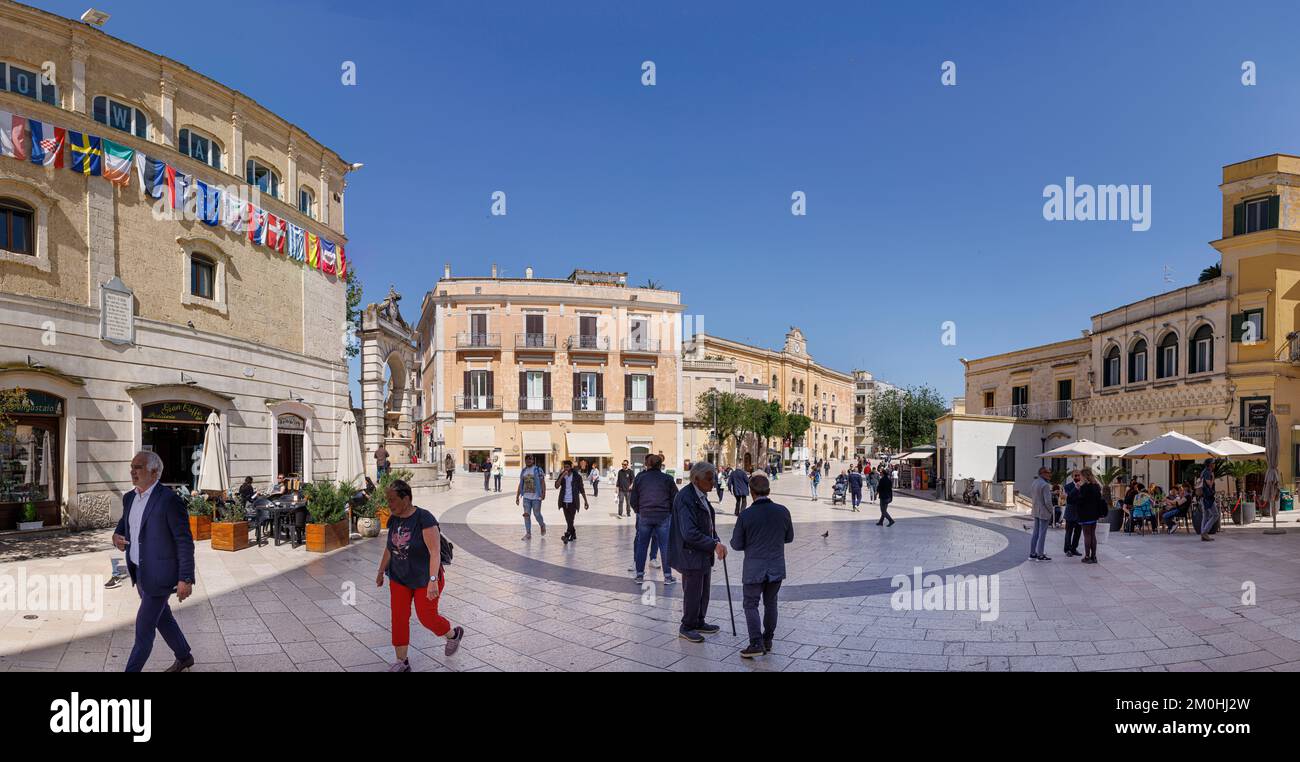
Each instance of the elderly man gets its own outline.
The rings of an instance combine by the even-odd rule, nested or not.
[[[703,635],[717,633],[720,628],[705,621],[709,599],[711,572],[715,557],[720,560],[726,557],[726,546],[719,541],[716,531],[714,510],[708,500],[708,495],[715,486],[716,470],[713,464],[703,461],[694,464],[690,470],[690,487],[679,491],[674,500],[669,540],[665,555],[669,564],[681,574],[683,587],[683,614],[678,637],[696,643],[704,642]]]
[[[176,656],[175,662],[164,671],[179,672],[192,667],[194,662],[190,647],[168,605],[169,596],[175,591],[179,601],[184,601],[192,592],[195,579],[194,545],[190,530],[186,505],[172,490],[159,483],[163,470],[163,464],[157,453],[141,451],[130,461],[130,474],[134,488],[123,496],[123,514],[113,536],[114,546],[127,552],[127,570],[141,598],[135,625],[135,641],[126,666],[126,672],[140,672],[151,654],[156,632],[160,634]]]
[[[759,471],[751,477],[748,485],[754,497],[754,503],[742,513],[734,528],[730,543],[732,549],[744,552],[742,577],[743,591],[743,605],[750,644],[740,652],[741,658],[750,658],[770,652],[777,621],[777,596],[786,572],[784,545],[793,542],[794,536],[791,515],[787,508],[770,500],[770,484],[766,475]],[[763,603],[764,612],[761,622],[758,611],[760,597]]]
[[[1052,494],[1051,473],[1049,468],[1043,466],[1029,488],[1032,499],[1032,513],[1034,521],[1034,528],[1031,540],[1030,560],[1048,561],[1052,559],[1043,553],[1049,524],[1053,521],[1055,502]]]
[[[750,490],[750,475],[742,468],[738,467],[732,469],[728,477],[728,487],[735,499],[734,515],[739,516],[746,506]]]

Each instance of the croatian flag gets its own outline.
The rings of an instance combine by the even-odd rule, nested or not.
[[[66,141],[66,130],[48,123],[41,122],[34,120],[29,120],[29,128],[31,137],[30,160],[34,164],[60,169],[64,168],[63,148]]]

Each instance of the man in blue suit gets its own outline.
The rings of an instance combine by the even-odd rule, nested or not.
[[[717,474],[714,465],[702,460],[690,468],[691,486],[679,491],[674,499],[668,546],[665,553],[666,561],[682,575],[683,615],[678,637],[696,643],[703,643],[705,634],[716,634],[720,629],[718,625],[705,622],[709,599],[712,568],[715,556],[720,560],[726,557],[726,546],[717,539],[714,510],[707,498],[714,487]]]
[[[787,508],[770,500],[770,485],[766,474],[756,473],[750,479],[749,486],[756,500],[741,516],[735,525],[730,543],[732,549],[744,553],[742,577],[744,610],[750,643],[740,654],[744,658],[750,658],[770,652],[777,621],[777,596],[786,572],[784,545],[794,542],[794,534],[791,515]],[[764,613],[761,623],[758,611],[759,598],[763,600]]]
[[[745,509],[750,491],[750,476],[743,468],[732,468],[728,478],[728,487],[735,499],[735,515],[738,516]]]
[[[134,645],[126,666],[126,672],[140,672],[150,656],[156,633],[160,633],[177,658],[165,672],[180,672],[195,664],[190,648],[168,605],[169,596],[175,591],[179,601],[184,601],[192,592],[194,581],[194,544],[190,530],[186,505],[176,493],[160,483],[164,465],[156,453],[143,451],[136,454],[129,466],[134,488],[123,496],[123,514],[112,538],[117,549],[127,551],[127,569],[141,599],[136,620]]]

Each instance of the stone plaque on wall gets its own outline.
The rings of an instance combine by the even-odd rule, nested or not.
[[[100,286],[101,308],[100,334],[102,340],[121,345],[133,345],[135,340],[134,327],[134,294],[117,276],[110,281]]]

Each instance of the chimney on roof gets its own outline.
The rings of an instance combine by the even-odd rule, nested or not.
[[[525,279],[533,279],[534,275],[533,267],[525,267]]]
[[[451,266],[449,262],[444,265],[444,273],[443,277],[446,279],[451,279]]]
[[[495,263],[493,263],[491,271],[491,277],[495,280],[498,276],[498,265]]]

